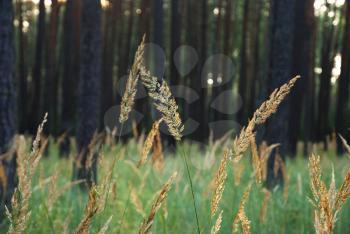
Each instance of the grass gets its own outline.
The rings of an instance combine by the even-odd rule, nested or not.
[[[196,221],[193,211],[191,192],[187,178],[187,173],[179,152],[175,155],[166,152],[165,164],[162,171],[154,170],[150,160],[139,170],[136,168],[139,157],[139,146],[132,139],[128,144],[121,146],[105,147],[101,152],[103,156],[99,163],[99,180],[101,181],[107,173],[114,158],[122,151],[122,157],[114,169],[111,189],[105,210],[94,217],[90,233],[97,233],[104,225],[111,215],[114,215],[106,233],[116,233],[120,227],[120,233],[134,233],[138,231],[143,220],[148,214],[157,193],[175,170],[178,175],[162,207],[156,216],[152,229],[152,233],[196,233]],[[314,233],[312,204],[307,199],[312,197],[309,185],[309,173],[306,159],[298,155],[297,159],[287,160],[287,171],[289,179],[288,199],[286,203],[283,194],[283,188],[277,188],[272,192],[268,205],[265,222],[260,221],[260,212],[264,198],[262,187],[254,182],[245,209],[246,214],[251,222],[251,233]],[[57,182],[58,190],[71,181],[72,175],[72,159],[60,159],[58,153],[58,148],[55,144],[51,144],[47,157],[43,158],[34,177],[32,197],[30,201],[30,208],[31,214],[27,228],[25,233],[61,233],[67,228],[71,234],[77,228],[83,216],[87,200],[87,193],[76,187],[65,192],[55,202],[52,208],[49,212],[45,203],[48,199],[49,178],[56,172],[58,176]],[[211,184],[223,153],[219,149],[215,156],[214,165],[206,166],[203,157],[203,152],[194,145],[185,143],[181,146],[186,150],[195,193],[201,232],[208,233],[215,222],[218,214],[211,219],[210,207],[213,189]],[[231,233],[233,220],[238,210],[241,197],[251,180],[252,167],[248,157],[243,157],[242,161],[245,166],[240,185],[235,186],[232,164],[228,164],[227,171],[228,175],[225,189],[218,211],[223,210],[223,219],[220,233]],[[347,169],[350,165],[348,157],[336,158],[333,152],[324,152],[321,158],[323,177],[328,185],[331,178],[332,163],[334,166],[335,176],[338,188]],[[334,233],[349,233],[350,202],[347,202],[339,214],[335,227]],[[131,201],[121,228],[119,224],[127,198],[130,186],[132,186],[140,203],[136,209],[135,202]],[[0,233],[6,233],[9,224],[5,220],[0,227]],[[301,178],[301,191],[298,191],[298,177]],[[209,148],[201,150],[209,152]]]

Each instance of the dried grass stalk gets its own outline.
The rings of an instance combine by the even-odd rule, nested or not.
[[[154,141],[153,152],[152,159],[154,167],[157,171],[161,171],[164,167],[164,159],[163,150],[160,133],[159,128],[158,131],[156,133]]]
[[[127,121],[130,113],[134,105],[136,92],[137,92],[137,84],[140,76],[139,72],[140,66],[142,63],[143,56],[144,52],[145,40],[145,35],[144,35],[135,55],[133,64],[130,70],[126,85],[126,89],[122,98],[120,115],[119,117],[119,121],[121,124]]]
[[[241,178],[243,174],[245,167],[243,163],[239,162],[233,162],[233,168],[234,180],[234,184],[235,186],[239,186],[241,181]]]
[[[345,138],[342,137],[342,135],[338,134],[346,151],[349,158],[350,160],[350,147]]]
[[[141,80],[144,85],[148,91],[148,95],[154,100],[154,105],[158,111],[162,114],[162,118],[168,127],[170,134],[177,140],[181,140],[184,127],[182,121],[178,112],[178,107],[176,102],[172,94],[168,85],[165,80],[159,81],[157,77],[151,75],[149,71],[143,66],[141,66],[140,71],[141,76]]]
[[[113,215],[111,216],[110,217],[99,231],[98,234],[105,234],[108,229],[113,217]]]
[[[255,112],[252,119],[248,123],[247,127],[243,127],[238,137],[236,137],[233,143],[233,155],[235,161],[239,161],[248,148],[250,142],[250,138],[254,136],[254,130],[255,126],[261,124],[265,123],[268,118],[274,113],[276,112],[280,104],[290,91],[294,85],[296,81],[300,78],[300,76],[296,76],[287,83],[276,89],[272,92],[268,100],[261,104],[261,105]]]
[[[271,192],[268,189],[264,188],[263,187],[262,191],[264,194],[264,198],[260,212],[259,218],[261,223],[265,223],[267,211],[268,209],[268,204],[271,196]]]
[[[166,198],[167,196],[167,194],[171,188],[171,186],[177,174],[177,172],[175,172],[163,186],[158,195],[152,206],[152,207],[147,219],[144,220],[141,225],[138,233],[141,234],[145,234],[150,232],[152,225],[154,221],[155,216],[158,210],[161,208],[162,204]]]
[[[211,216],[213,217],[215,214],[218,208],[218,205],[220,201],[225,187],[225,183],[227,176],[226,167],[229,153],[228,150],[224,150],[224,155],[221,161],[219,168],[216,173],[214,182],[215,184],[215,188],[213,196],[211,202]]]
[[[98,212],[99,210],[99,205],[98,203],[99,199],[99,195],[96,186],[94,186],[90,189],[88,202],[85,209],[85,214],[78,227],[75,233],[78,234],[88,234],[90,229],[93,218]]]
[[[135,208],[135,209],[140,215],[144,216],[145,214],[145,213],[142,203],[137,194],[137,193],[134,188],[131,188],[131,201]]]
[[[252,153],[252,163],[256,180],[257,183],[261,183],[262,181],[262,162],[258,154],[258,150],[257,145],[255,140],[255,136],[254,136],[250,138],[251,149]]]
[[[153,123],[153,125],[152,128],[147,137],[142,148],[140,160],[139,159],[138,166],[136,167],[140,168],[146,162],[147,158],[148,155],[153,145],[155,138],[156,135],[159,130],[159,126],[162,121],[162,119],[161,119]]]
[[[42,122],[39,126],[32,146],[32,150],[28,158],[25,152],[26,148],[25,140],[23,136],[22,136],[17,139],[19,143],[18,142],[17,160],[18,188],[16,189],[12,198],[12,214],[7,210],[6,212],[8,217],[10,220],[10,226],[8,232],[9,234],[20,233],[24,233],[29,219],[31,214],[29,207],[29,201],[31,197],[32,193],[32,179],[42,155],[43,149],[47,146],[47,141],[41,144],[41,137],[45,123],[47,122],[47,113],[46,113]]]
[[[313,196],[312,204],[315,206],[315,213],[314,226],[317,234],[326,234],[333,233],[338,214],[345,202],[350,196],[350,171],[349,169],[338,192],[335,184],[334,169],[332,174],[331,181],[328,191],[326,186],[322,179],[320,163],[320,157],[312,154],[309,160],[310,186]]]
[[[223,211],[221,210],[217,219],[214,225],[212,226],[211,230],[211,234],[216,234],[220,231],[222,220],[222,215]]]
[[[247,200],[248,200],[251,189],[251,184],[250,184],[244,193],[241,200],[238,212],[234,219],[232,229],[234,233],[237,232],[238,232],[238,224],[241,223],[242,230],[244,234],[249,234],[250,232],[250,222],[245,213],[245,207]]]

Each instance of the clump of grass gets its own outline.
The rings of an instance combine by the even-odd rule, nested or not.
[[[158,195],[156,199],[153,204],[147,219],[144,220],[141,225],[138,233],[141,234],[145,234],[150,232],[152,225],[154,221],[155,216],[158,210],[161,208],[162,204],[165,200],[173,182],[176,177],[177,173],[175,172],[163,186]]]
[[[121,124],[127,121],[130,113],[134,105],[136,92],[137,92],[137,84],[140,76],[139,71],[142,61],[144,52],[145,40],[145,34],[136,52],[134,59],[134,61],[129,73],[126,85],[126,89],[122,98],[121,105],[121,109],[119,119],[119,121]]]
[[[348,171],[338,192],[335,184],[334,170],[333,170],[331,182],[328,190],[322,178],[321,168],[320,163],[320,157],[313,154],[309,159],[310,186],[313,195],[313,199],[311,201],[315,208],[314,226],[317,234],[329,234],[333,233],[338,214],[345,202],[350,196],[350,168]]]
[[[37,130],[36,136],[33,142],[32,150],[28,158],[25,152],[25,140],[23,136],[19,137],[18,140],[19,141],[17,155],[17,162],[18,186],[12,198],[12,213],[7,209],[7,215],[10,221],[10,226],[8,232],[9,234],[22,233],[24,232],[27,226],[31,213],[29,206],[29,202],[32,195],[32,179],[41,158],[43,149],[46,147],[47,141],[41,144],[41,135],[43,131],[44,126],[47,121],[47,113],[46,113],[42,122],[39,126]]]

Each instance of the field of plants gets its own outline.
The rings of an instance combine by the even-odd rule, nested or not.
[[[219,214],[222,218],[220,233],[231,233],[234,227],[233,222],[239,210],[241,200],[248,187],[251,186],[250,194],[246,199],[244,208],[246,217],[249,221],[248,225],[252,233],[314,233],[314,217],[316,208],[310,201],[313,197],[310,187],[309,171],[307,159],[300,155],[295,159],[287,160],[285,169],[288,176],[283,187],[277,186],[271,191],[264,189],[263,184],[257,183],[253,173],[250,154],[246,154],[239,164],[227,163],[227,180],[217,214],[211,217],[211,202],[215,188],[216,171],[219,167],[222,154],[222,143],[219,148],[215,142],[204,149],[199,149],[195,146],[185,143],[180,145],[177,153],[166,152],[164,160],[159,162],[156,158],[151,159],[141,168],[137,167],[143,144],[142,137],[137,140],[132,140],[126,145],[105,145],[101,151],[98,166],[99,175],[98,180],[102,186],[98,187],[93,201],[89,200],[87,193],[79,188],[78,182],[71,182],[72,173],[73,157],[66,159],[60,159],[57,144],[51,143],[46,157],[42,158],[37,167],[31,188],[32,192],[29,202],[26,233],[70,233],[77,231],[83,221],[88,222],[91,233],[104,233],[104,229],[109,233],[135,233],[139,231],[143,221],[148,219],[154,203],[167,180],[177,171],[177,175],[173,180],[166,197],[152,219],[152,233],[197,233],[196,220],[190,187],[185,166],[181,157],[182,153],[186,154],[191,175],[201,233],[213,233],[212,229]],[[331,184],[333,170],[337,189],[341,186],[345,174],[350,166],[350,159],[345,157],[338,159],[332,150],[328,152],[321,152],[321,164],[322,178],[327,185]],[[334,233],[345,233],[349,232],[350,203],[346,203],[338,214],[335,224]],[[115,158],[120,156],[120,160],[115,164],[108,189],[102,187],[108,183],[111,167]],[[1,225],[1,233],[6,233],[10,223],[6,222]],[[226,140],[224,144],[229,144],[231,140]]]

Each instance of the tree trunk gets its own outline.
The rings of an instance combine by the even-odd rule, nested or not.
[[[27,129],[27,95],[28,97],[27,90],[27,68],[26,53],[25,53],[27,45],[27,36],[24,31],[23,24],[23,5],[22,0],[20,0],[17,5],[18,9],[19,18],[18,35],[19,39],[18,43],[19,47],[18,52],[18,87],[18,91],[19,95],[18,100],[18,110],[19,128],[19,132],[24,133]]]
[[[189,80],[189,83],[183,85],[188,85],[198,94],[199,98],[187,106],[189,117],[198,123],[198,127],[190,136],[190,138],[197,141],[201,141],[205,139],[208,135],[208,125],[206,121],[206,117],[207,115],[205,110],[206,96],[206,90],[203,86],[202,79],[202,73],[201,75],[202,68],[205,62],[207,49],[207,27],[208,13],[207,8],[208,8],[206,0],[198,1],[193,1],[187,0],[187,17],[188,21],[186,29],[187,32],[186,37],[186,43],[197,51],[199,55],[199,63],[194,66],[194,67],[184,80]],[[191,9],[202,9],[199,11],[194,11]],[[196,23],[199,21],[201,23]]]
[[[48,124],[48,133],[55,135],[57,135],[58,109],[58,82],[57,57],[57,43],[59,10],[60,6],[59,5],[58,0],[52,0],[51,8],[51,12],[49,25],[49,29],[47,41],[46,56],[46,68],[44,98],[44,104],[45,112],[47,112],[51,115],[50,121]]]
[[[241,68],[239,86],[239,93],[242,97],[244,108],[241,109],[238,114],[238,119],[241,124],[244,124],[252,114],[254,110],[255,104],[255,87],[256,79],[258,75],[259,67],[259,40],[260,24],[262,1],[260,0],[258,2],[249,0],[246,0],[244,7],[244,20],[242,32],[242,41],[241,64]]]
[[[74,170],[74,179],[85,179],[87,185],[90,186],[97,181],[96,155],[89,151],[89,147],[94,135],[98,129],[99,122],[100,102],[101,66],[101,4],[99,0],[82,0],[81,25],[81,44],[80,51],[81,55],[79,88],[78,111],[77,143],[78,149],[78,154]],[[94,155],[89,159],[88,155]]]
[[[349,112],[347,106],[348,101],[349,97],[349,90],[350,68],[350,63],[349,65],[350,57],[350,3],[348,0],[346,3],[346,19],[344,32],[343,45],[341,55],[341,73],[339,77],[338,84],[337,100],[336,121],[336,132],[343,135],[349,142],[350,136],[349,131],[347,128],[349,121],[347,121],[349,116]],[[338,154],[344,153],[344,149],[341,140],[337,137],[337,150]]]
[[[125,44],[122,51],[122,57],[119,61],[119,68],[120,66],[118,73],[120,78],[121,77],[127,75],[128,71],[128,68],[131,62],[131,58],[130,54],[131,50],[131,44],[133,39],[132,35],[133,31],[134,17],[133,11],[134,13],[134,1],[129,1],[129,10],[130,14],[128,16],[127,27],[125,39]]]
[[[291,76],[293,40],[294,24],[294,0],[271,0],[271,7],[270,17],[271,23],[271,33],[270,38],[271,42],[270,53],[270,70],[269,72],[270,78],[267,83],[269,92],[270,93],[274,90],[290,80]],[[281,153],[282,158],[285,158],[287,140],[289,105],[289,98],[287,97],[280,106],[277,112],[272,116],[268,122],[266,132],[266,139],[269,144],[278,143],[282,144],[280,148],[276,149],[270,155],[268,163],[268,186],[271,188],[277,184],[282,182],[282,175],[281,170],[275,178],[273,170],[277,150]]]
[[[181,14],[179,0],[177,1],[171,1],[171,37],[170,39],[171,43],[170,62],[171,60],[170,67],[170,84],[173,85],[179,85],[180,83],[180,75],[178,70],[175,64],[175,60],[174,59],[176,50],[179,48],[181,39]]]
[[[43,113],[42,104],[42,81],[41,83],[42,78],[43,52],[45,37],[45,3],[44,5],[45,0],[39,0],[39,14],[37,22],[37,26],[36,43],[34,64],[33,73],[33,83],[31,91],[31,96],[30,127],[30,131],[33,135],[36,131],[36,126],[40,119]]]
[[[0,4],[0,81],[0,155],[1,155],[8,151],[11,145],[15,132],[15,113],[14,115],[15,98],[13,82],[13,76],[15,65],[15,53],[13,43],[13,6],[11,0],[1,0]],[[16,183],[16,160],[15,155],[10,155],[5,157],[0,157],[0,169],[1,173],[0,180],[0,216],[4,215],[5,205],[11,208],[11,199]]]
[[[116,43],[116,32],[117,28],[116,25],[119,25],[118,18],[118,11],[121,6],[120,1],[115,0],[111,2],[112,6],[109,7],[106,11],[106,17],[104,37],[103,56],[104,60],[103,65],[103,72],[101,88],[102,91],[101,96],[101,115],[100,117],[102,125],[103,123],[104,114],[113,106],[114,102],[113,83],[114,85],[114,64],[116,51],[115,47]]]
[[[326,149],[328,148],[326,137],[331,131],[329,116],[330,108],[331,86],[331,79],[335,53],[334,50],[334,44],[336,40],[335,38],[338,33],[335,33],[335,28],[332,22],[334,20],[326,17],[323,27],[323,32],[321,56],[321,64],[322,72],[320,75],[320,85],[318,97],[318,112],[317,129],[317,133],[316,131],[318,141],[323,141]]]
[[[300,137],[300,132],[299,134],[302,119],[301,119],[303,107],[306,114],[310,115],[309,108],[313,109],[310,102],[313,99],[310,85],[314,85],[313,78],[313,49],[314,21],[314,0],[296,0],[294,40],[293,61],[293,75],[299,75],[303,78],[295,85],[294,90],[290,96],[291,107],[289,118],[289,147],[288,152],[295,157],[297,142]],[[311,127],[313,123],[310,118],[308,122],[304,127],[305,132],[312,128]]]
[[[74,130],[75,121],[76,117],[76,101],[75,101],[77,97],[76,92],[78,82],[79,72],[79,50],[80,42],[79,44],[80,18],[80,0],[67,0],[64,18],[64,24],[63,45],[64,57],[62,87],[62,105],[61,122],[62,124],[61,129],[61,133],[66,135],[62,142],[60,146],[60,155],[68,155],[70,150],[70,140],[69,138]]]

